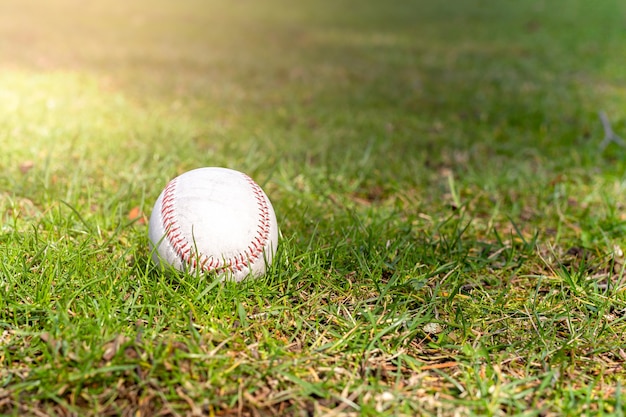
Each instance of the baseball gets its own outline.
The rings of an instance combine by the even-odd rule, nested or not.
[[[153,208],[149,223],[149,235],[154,261],[158,264],[172,266],[180,271],[216,273],[221,280],[230,279],[240,281],[248,276],[259,276],[264,274],[274,255],[278,244],[278,227],[274,211],[270,201],[259,185],[246,175],[234,170],[216,167],[207,167],[189,171],[171,180],[159,196]]]

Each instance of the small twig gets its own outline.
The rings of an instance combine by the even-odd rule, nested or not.
[[[183,387],[179,387],[175,390],[177,394],[177,395],[185,401],[189,406],[191,410],[191,415],[194,416],[202,416],[203,414],[201,407],[198,406],[191,397],[186,394],[182,388]]]
[[[603,140],[600,145],[600,150],[602,151],[612,142],[613,142],[622,147],[626,147],[626,141],[614,133],[613,129],[607,116],[603,111],[599,111],[599,116],[604,129],[605,135]]]
[[[439,363],[428,365],[423,366],[419,369],[421,370],[425,370],[442,369],[455,367],[459,367],[459,363],[455,361],[451,361],[449,362]]]

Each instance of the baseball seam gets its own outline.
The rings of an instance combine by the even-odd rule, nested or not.
[[[193,250],[194,244],[185,237],[176,217],[175,202],[175,194],[177,179],[170,181],[166,187],[163,194],[161,212],[166,238],[183,263],[194,268],[200,267],[205,272],[219,272],[229,271],[233,273],[241,271],[253,263],[262,256],[270,234],[271,222],[269,206],[262,190],[252,179],[245,174],[241,174],[252,189],[259,213],[259,219],[255,235],[244,251],[229,257],[220,259],[202,254],[196,255]]]

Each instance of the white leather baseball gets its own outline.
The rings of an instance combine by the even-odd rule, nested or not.
[[[156,263],[170,265],[181,271],[193,272],[199,269],[203,272],[215,272],[222,279],[231,279],[239,281],[250,275],[255,276],[263,275],[271,262],[278,244],[278,227],[275,214],[270,201],[259,185],[246,175],[234,170],[216,167],[207,167],[189,171],[171,180],[159,196],[153,208],[149,224],[149,237],[153,251],[153,258]]]

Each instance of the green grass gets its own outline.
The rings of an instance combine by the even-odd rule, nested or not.
[[[0,415],[270,415],[623,415],[626,350],[625,236],[626,150],[614,144],[601,151],[603,132],[597,112],[606,111],[617,133],[626,136],[625,7],[617,0],[591,4],[582,0],[532,1],[304,1],[228,2],[224,0],[78,2],[71,0],[9,0],[0,7]],[[276,211],[282,234],[276,260],[264,278],[236,283],[218,283],[205,276],[164,275],[151,264],[145,220],[168,179],[199,166],[224,166],[247,172],[266,190]]]

